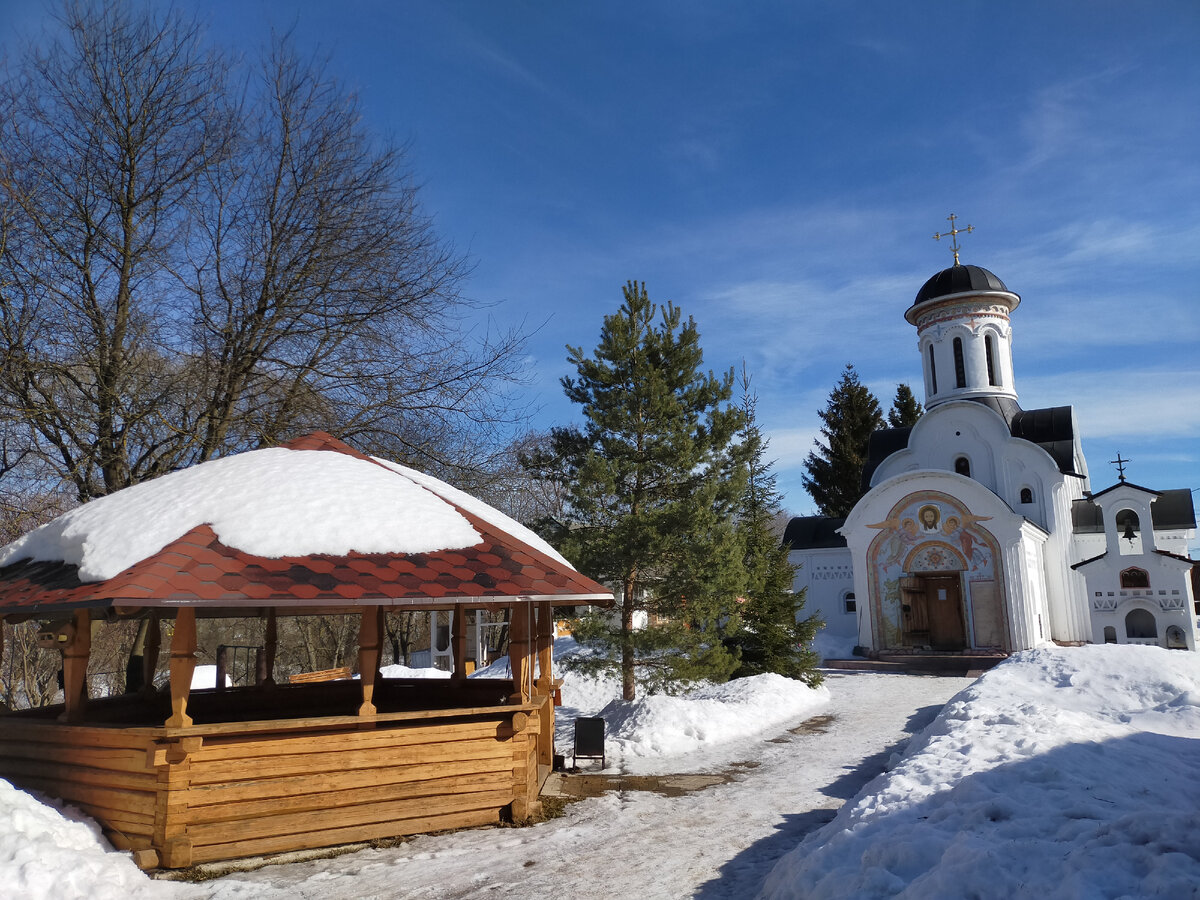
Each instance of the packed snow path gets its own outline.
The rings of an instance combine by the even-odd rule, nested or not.
[[[833,698],[805,721],[687,756],[657,760],[653,767],[639,760],[638,773],[726,772],[734,780],[677,798],[641,791],[617,792],[571,804],[563,817],[529,828],[474,830],[416,838],[394,849],[363,851],[333,859],[268,867],[255,872],[235,874],[197,886],[211,900],[274,898],[345,900],[364,898],[568,897],[584,900],[616,897],[741,899],[754,896],[776,861],[811,831],[832,819],[836,810],[884,768],[892,754],[929,723],[949,698],[970,683],[970,679],[837,672],[826,677]]]

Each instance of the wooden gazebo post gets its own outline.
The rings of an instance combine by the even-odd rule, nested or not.
[[[453,609],[451,621],[451,643],[453,662],[453,666],[451,679],[453,684],[460,686],[465,683],[467,678],[466,663],[466,610],[462,604],[456,604]]]
[[[358,711],[358,716],[374,716],[378,710],[373,702],[374,690],[379,668],[383,610],[381,606],[363,607],[362,612],[359,639],[359,670],[362,695],[362,703]]]
[[[152,610],[147,613],[145,639],[143,644],[142,667],[142,694],[146,696],[153,695],[156,691],[154,680],[161,648],[161,627],[159,614],[156,610]]]
[[[72,636],[63,648],[63,676],[64,710],[60,717],[61,721],[72,723],[81,721],[88,696],[86,677],[91,643],[91,627],[90,612],[87,608],[74,611]]]
[[[195,608],[188,606],[184,606],[177,609],[171,645],[170,666],[170,686],[172,714],[165,723],[165,727],[172,728],[190,727],[194,722],[186,711],[195,664],[195,653],[197,648]]]
[[[532,673],[530,621],[532,607],[527,603],[518,603],[511,608],[509,627],[509,657],[514,699],[518,702],[528,702],[532,695],[531,687]]]
[[[274,671],[275,661],[277,653],[277,613],[274,607],[267,608],[264,635],[264,685],[275,686]]]

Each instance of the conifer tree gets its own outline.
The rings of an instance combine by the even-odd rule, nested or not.
[[[878,400],[867,387],[861,384],[853,365],[847,364],[839,382],[830,393],[828,404],[819,414],[824,424],[821,431],[824,440],[815,440],[815,450],[806,456],[803,483],[823,516],[845,517],[864,493],[861,480],[871,434],[882,426],[883,418]]]
[[[822,679],[816,668],[820,657],[808,647],[822,623],[817,616],[800,617],[805,601],[804,590],[793,594],[795,568],[788,560],[789,548],[781,543],[770,525],[782,507],[771,462],[766,458],[768,443],[755,419],[757,397],[750,391],[750,378],[743,365],[741,380],[743,421],[741,442],[746,454],[746,480],[739,505],[737,533],[741,546],[745,576],[741,613],[741,629],[729,640],[740,652],[741,662],[733,677],[747,676],[770,672],[801,680],[813,687]]]
[[[613,586],[619,597],[619,621],[601,614],[579,622],[575,637],[599,651],[580,667],[620,671],[624,699],[635,699],[638,680],[653,692],[699,678],[727,679],[737,665],[737,656],[721,641],[722,630],[736,626],[736,598],[742,585],[741,559],[732,520],[742,485],[743,459],[735,440],[742,421],[741,411],[731,404],[733,371],[721,378],[701,371],[703,358],[696,324],[671,303],[660,309],[649,300],[644,284],[628,282],[619,312],[605,317],[599,344],[589,357],[578,347],[567,348],[578,375],[561,380],[568,398],[579,405],[585,420],[582,427],[553,430],[551,460],[544,453],[530,461],[542,470],[552,461],[566,487],[571,523],[561,544],[565,553],[584,573]]]
[[[889,426],[893,428],[910,427],[914,425],[923,413],[922,405],[917,401],[911,389],[907,384],[902,383],[897,386],[896,394],[887,416]]]

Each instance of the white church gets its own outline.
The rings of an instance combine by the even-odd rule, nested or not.
[[[1190,490],[1150,490],[1124,480],[1093,492],[1072,407],[1024,410],[1019,406],[1012,359],[1012,317],[1021,299],[987,268],[954,265],[934,275],[921,288],[904,318],[915,327],[923,370],[926,412],[913,427],[879,430],[872,437],[862,479],[869,489],[844,520],[815,517],[793,518],[784,537],[797,570],[795,590],[807,589],[805,612],[823,616],[829,635],[851,640],[867,655],[918,653],[1008,653],[1048,643],[1137,643],[1196,650],[1198,633],[1188,546],[1197,528]]]

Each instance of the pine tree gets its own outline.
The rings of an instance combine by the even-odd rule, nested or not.
[[[815,441],[816,449],[806,456],[803,483],[823,516],[845,517],[864,493],[861,480],[870,437],[884,423],[878,399],[860,382],[852,364],[847,364],[840,380],[831,393],[826,408],[818,412],[824,424],[821,430],[824,441]]]
[[[887,416],[889,426],[895,428],[910,427],[914,425],[924,412],[922,405],[917,401],[911,389],[907,384],[902,383],[897,386],[895,398]]]
[[[620,311],[605,317],[600,342],[590,357],[574,346],[567,349],[578,375],[561,380],[568,398],[581,407],[585,420],[583,427],[553,430],[551,454],[531,461],[543,469],[552,460],[566,489],[572,522],[561,546],[566,554],[584,573],[614,586],[620,597],[619,622],[601,614],[580,621],[575,633],[581,643],[599,650],[582,668],[619,670],[625,699],[634,700],[638,679],[653,692],[702,677],[725,681],[737,665],[737,656],[719,639],[723,629],[736,626],[736,598],[743,579],[732,515],[741,491],[744,460],[735,441],[742,419],[740,410],[731,404],[733,371],[720,378],[701,372],[702,354],[696,324],[671,303],[660,311],[649,299],[644,285],[628,282]]]
[[[746,454],[746,481],[739,504],[737,533],[741,546],[746,579],[742,597],[741,628],[729,641],[740,651],[741,664],[733,675],[739,677],[770,672],[801,680],[814,687],[822,678],[816,668],[820,657],[808,647],[822,623],[817,616],[800,617],[805,601],[804,590],[793,594],[795,568],[788,560],[789,547],[782,545],[770,525],[782,507],[771,462],[765,458],[768,444],[755,419],[757,398],[750,390],[750,377],[743,366],[742,379],[742,408],[744,419],[741,442]]]

